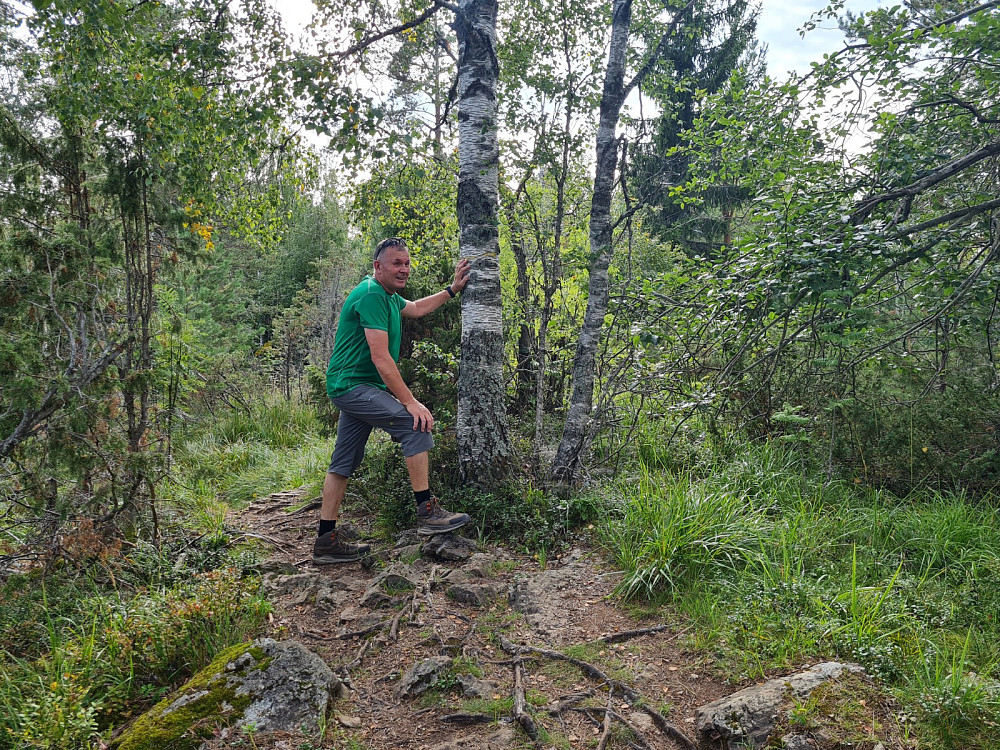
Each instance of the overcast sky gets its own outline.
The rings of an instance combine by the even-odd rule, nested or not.
[[[807,72],[812,61],[821,59],[823,53],[836,51],[842,44],[842,36],[831,21],[824,22],[828,28],[808,32],[803,40],[798,31],[814,12],[824,9],[828,3],[824,0],[762,0],[762,10],[758,25],[758,36],[768,47],[769,70],[774,78],[784,79],[786,72],[795,71],[800,74]],[[293,33],[298,32],[309,19],[313,8],[311,0],[270,0],[284,17],[287,26]],[[880,5],[880,0],[847,0],[846,7],[856,13],[872,9]]]
[[[762,9],[758,24],[758,37],[768,45],[768,67],[772,76],[779,79],[785,78],[785,73],[792,71],[802,74],[809,70],[811,62],[820,60],[823,54],[837,51],[843,44],[843,36],[832,21],[824,21],[825,28],[818,28],[801,37],[799,31],[812,14],[825,8],[828,3],[821,0],[762,0]],[[856,14],[878,7],[881,3],[877,0],[847,0],[846,8]]]

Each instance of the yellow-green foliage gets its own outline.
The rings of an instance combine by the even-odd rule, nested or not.
[[[235,686],[231,686],[224,667],[245,653],[250,653],[257,662],[249,669],[257,670],[266,668],[270,661],[262,651],[249,644],[242,644],[226,650],[180,690],[170,695],[141,717],[110,746],[115,750],[194,750],[210,737],[214,727],[219,724],[230,725],[239,719],[250,702],[250,696],[235,696]],[[167,711],[178,699],[203,694],[175,710]]]

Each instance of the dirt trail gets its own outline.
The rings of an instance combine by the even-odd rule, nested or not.
[[[274,545],[274,553],[266,565],[265,584],[275,608],[270,636],[294,638],[319,654],[353,689],[335,705],[339,747],[349,739],[371,750],[530,747],[529,733],[538,736],[535,747],[645,747],[668,750],[687,746],[671,729],[693,738],[695,708],[732,691],[732,687],[706,674],[702,659],[678,646],[678,634],[660,623],[633,619],[611,597],[615,577],[594,553],[580,546],[542,569],[536,560],[497,548],[474,552],[467,560],[445,560],[420,547],[420,538],[406,535],[394,546],[373,541],[373,556],[364,562],[315,567],[310,558],[318,511],[309,506],[293,514],[306,498],[293,490],[258,500],[234,520],[240,527]],[[433,688],[416,697],[398,695],[401,677],[419,663],[437,656],[452,657],[451,666],[436,676]],[[364,539],[368,536],[364,518],[354,518],[355,528]],[[558,660],[568,651],[578,662]],[[629,633],[659,626],[659,632]]]

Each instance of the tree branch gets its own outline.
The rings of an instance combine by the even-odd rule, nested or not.
[[[908,185],[879,195],[864,199],[851,215],[851,223],[858,224],[866,219],[881,205],[889,201],[910,196],[914,196],[960,173],[979,162],[990,157],[1000,154],[1000,141],[995,141],[974,152],[965,155],[940,166],[918,180]]]
[[[661,37],[654,51],[624,89],[624,96],[627,97],[633,88],[642,83],[645,78],[651,71],[676,31],[681,19],[695,4],[695,0],[689,0],[685,7],[676,13],[667,29]]]
[[[342,60],[367,49],[373,44],[386,38],[403,32],[420,25],[442,8],[450,10],[460,17],[464,15],[459,7],[445,0],[433,0],[432,5],[422,13],[410,21],[394,26],[366,37],[342,52],[333,53],[332,57]]]

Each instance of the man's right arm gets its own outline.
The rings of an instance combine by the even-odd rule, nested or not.
[[[371,354],[372,361],[383,381],[390,391],[404,406],[414,419],[414,430],[430,432],[433,426],[434,420],[432,414],[425,406],[415,399],[403,380],[398,368],[389,351],[388,344],[388,333],[384,330],[365,328],[364,331]]]

